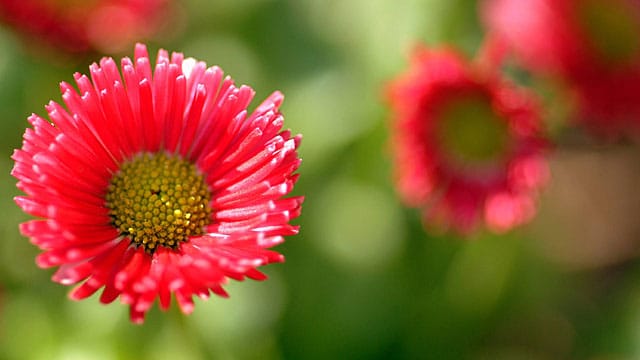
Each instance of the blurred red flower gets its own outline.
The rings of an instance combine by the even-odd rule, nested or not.
[[[474,230],[484,221],[489,228],[495,231],[504,231],[528,221],[535,214],[535,192],[548,178],[547,164],[542,154],[547,144],[541,136],[541,122],[537,106],[530,94],[497,77],[470,64],[453,50],[443,49],[438,50],[420,49],[413,54],[410,68],[393,81],[388,92],[392,110],[392,145],[395,153],[397,188],[406,203],[423,209],[427,224],[453,229],[465,233]]]
[[[578,111],[576,119],[598,133],[612,137],[626,131],[637,131],[640,124],[640,1],[634,0],[484,0],[480,10],[491,35],[497,37],[513,50],[520,62],[534,72],[562,79],[574,94]]]
[[[21,223],[20,231],[45,252],[36,257],[39,267],[59,267],[52,280],[67,285],[83,282],[69,295],[74,299],[84,299],[103,287],[100,302],[109,303],[118,297],[130,306],[131,320],[140,323],[157,297],[162,309],[168,309],[172,293],[184,313],[193,310],[193,294],[205,298],[211,293],[227,296],[222,287],[229,279],[266,279],[257,267],[285,259],[281,254],[267,249],[283,241],[283,236],[297,234],[297,227],[288,223],[300,214],[303,197],[282,198],[291,191],[298,177],[295,172],[301,162],[296,153],[302,137],[281,130],[284,118],[278,109],[284,97],[278,92],[273,93],[250,115],[246,110],[255,92],[248,86],[237,86],[216,67],[161,50],[154,69],[144,45],[137,45],[134,60],[122,59],[122,78],[114,59],[105,58],[90,67],[90,78],[79,73],[74,76],[80,92],[76,92],[70,84],[62,83],[61,88],[66,109],[52,101],[46,106],[51,123],[34,114],[28,119],[33,127],[26,130],[22,148],[14,152],[15,164],[12,173],[18,180],[18,187],[27,195],[17,197],[16,202],[26,213],[42,218]]]
[[[77,53],[93,51],[110,53],[124,50],[138,40],[150,38],[162,28],[171,11],[170,0],[70,0],[61,1],[51,0],[0,0],[0,20],[8,24],[30,38],[34,38],[52,46],[73,53]]]

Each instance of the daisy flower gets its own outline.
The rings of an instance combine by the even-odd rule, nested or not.
[[[34,114],[28,119],[32,127],[26,129],[22,148],[15,151],[12,175],[18,179],[17,187],[27,194],[14,199],[25,212],[39,218],[21,224],[20,231],[43,251],[35,261],[42,268],[58,267],[52,280],[65,285],[80,284],[69,294],[73,300],[85,299],[101,289],[100,302],[107,304],[118,298],[130,307],[131,321],[140,323],[157,298],[162,309],[168,309],[173,294],[183,313],[193,311],[193,295],[206,298],[212,293],[227,296],[222,286],[230,279],[266,279],[258,267],[285,259],[280,253],[267,249],[282,242],[284,236],[297,234],[298,228],[288,223],[300,214],[303,197],[286,197],[299,177],[295,172],[300,163],[297,152],[301,137],[282,130],[283,117],[279,109],[284,96],[275,91],[250,114],[246,110],[255,93],[249,86],[236,87],[230,77],[224,77],[222,69],[160,49],[155,67],[151,63],[145,45],[137,44],[134,59],[122,58],[120,71],[112,58],[106,58],[90,66],[90,76],[74,74],[79,93],[70,83],[60,83],[64,106],[52,101],[46,107],[50,122]]]
[[[484,222],[492,231],[501,232],[526,222],[534,215],[536,190],[545,182],[548,175],[547,165],[543,155],[545,143],[541,136],[541,121],[536,104],[531,95],[495,75],[480,71],[451,49],[432,50],[421,48],[413,54],[410,68],[393,81],[389,89],[392,129],[392,145],[395,157],[397,188],[405,203],[422,209],[427,224],[468,234]]]
[[[640,124],[640,2],[633,0],[485,0],[481,6],[482,17],[491,35],[497,37],[511,49],[522,64],[533,72],[561,80],[570,90],[576,102],[576,120],[599,134],[609,137],[628,131],[637,131]]]

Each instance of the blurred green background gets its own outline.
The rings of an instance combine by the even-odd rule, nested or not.
[[[33,259],[39,251],[18,233],[18,224],[28,218],[11,200],[19,193],[10,174],[12,150],[20,146],[28,114],[45,114],[44,106],[50,99],[59,100],[58,82],[72,80],[73,71],[87,72],[88,64],[99,59],[59,57],[28,48],[10,29],[0,27],[0,212],[0,359],[539,359],[640,359],[640,264],[636,256],[640,247],[638,180],[640,176],[638,147],[627,145],[592,147],[560,144],[552,159],[552,183],[542,196],[540,214],[533,224],[505,235],[476,234],[471,240],[424,232],[418,210],[402,208],[393,191],[387,129],[388,117],[383,95],[384,84],[406,67],[409,50],[417,43],[452,44],[471,56],[477,49],[484,34],[476,16],[477,2],[468,0],[191,0],[182,2],[166,38],[148,43],[153,53],[159,46],[220,66],[239,83],[248,84],[258,92],[254,105],[277,88],[285,94],[285,126],[304,136],[300,154],[304,160],[295,194],[305,195],[300,233],[277,248],[288,261],[263,268],[271,278],[264,282],[233,282],[227,288],[232,298],[198,301],[194,313],[186,318],[174,307],[166,314],[154,307],[142,327],[129,323],[127,306],[117,303],[102,307],[96,296],[81,302],[67,301],[68,288],[49,281],[53,270],[38,270]],[[132,56],[133,46],[126,52],[113,57]]]

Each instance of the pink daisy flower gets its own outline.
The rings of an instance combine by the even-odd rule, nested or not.
[[[530,94],[518,89],[504,80],[476,69],[454,51],[445,49],[438,50],[418,49],[413,55],[410,68],[394,80],[389,89],[389,95],[392,112],[392,144],[395,156],[397,185],[399,193],[408,205],[422,208],[427,224],[467,233],[475,229],[483,222],[493,231],[504,231],[526,222],[535,214],[535,192],[548,178],[547,164],[543,156],[545,142],[541,137],[541,122],[538,110]]]
[[[246,277],[258,280],[267,278],[257,267],[285,260],[281,254],[267,249],[282,242],[284,236],[297,234],[298,228],[288,223],[300,214],[303,197],[286,197],[299,177],[295,172],[300,163],[297,152],[301,137],[282,130],[283,116],[278,109],[284,97],[278,92],[273,93],[249,115],[246,109],[255,94],[249,86],[237,87],[221,70],[177,53],[159,51],[155,68],[151,66],[146,46],[137,44],[134,59],[123,58],[121,62],[122,77],[113,59],[105,58],[90,67],[90,77],[75,73],[79,93],[69,83],[61,83],[62,98],[66,107],[51,101],[46,107],[51,123],[35,114],[28,119],[33,127],[26,130],[22,148],[14,152],[15,165],[11,174],[19,180],[17,186],[27,194],[14,199],[24,211],[39,218],[21,224],[20,231],[43,251],[36,260],[40,268],[58,267],[52,280],[65,285],[80,283],[69,295],[74,300],[84,299],[102,288],[100,302],[107,304],[118,298],[130,306],[131,320],[139,324],[157,298],[162,309],[168,309],[173,294],[183,313],[193,311],[193,294],[206,299],[210,293],[227,296],[222,287],[229,279],[242,280]]]
[[[572,91],[577,103],[577,121],[606,136],[617,135],[625,131],[637,131],[640,124],[640,2],[636,0],[485,0],[480,11],[491,34],[505,43],[515,54],[522,64],[535,72],[562,79]]]
[[[0,20],[10,25],[26,36],[48,43],[54,47],[74,53],[94,51],[105,52],[123,51],[137,39],[150,38],[161,29],[170,11],[170,0],[105,0],[87,1],[79,0],[61,1],[39,0],[0,0]]]

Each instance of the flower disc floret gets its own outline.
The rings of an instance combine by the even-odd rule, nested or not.
[[[451,160],[462,166],[481,167],[495,165],[503,160],[504,154],[508,154],[508,131],[507,122],[494,112],[491,106],[489,97],[472,94],[471,96],[455,98],[451,101],[444,103],[437,115],[441,118],[436,125],[437,135],[439,146],[443,148],[444,152],[450,154]]]
[[[162,153],[156,155],[145,154],[123,164],[111,180],[106,198],[106,203],[115,227],[119,229],[121,235],[128,237],[137,246],[142,246],[148,253],[153,253],[158,246],[164,246],[175,250],[180,242],[187,241],[190,236],[203,235],[205,227],[211,222],[210,194],[202,174],[198,173],[194,165],[180,158]]]

